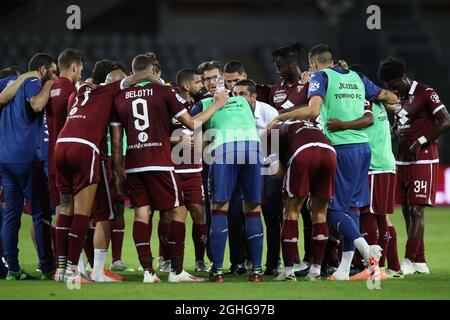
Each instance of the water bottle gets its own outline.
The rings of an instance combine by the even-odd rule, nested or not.
[[[223,77],[222,74],[218,73],[220,74],[217,77],[217,81],[216,79],[217,84],[216,85],[216,92],[221,92],[225,90],[225,82]]]

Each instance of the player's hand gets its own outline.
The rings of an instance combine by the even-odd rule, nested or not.
[[[271,129],[281,121],[277,118],[274,118],[267,126],[265,129],[269,130]]]
[[[302,84],[305,84],[309,82],[311,77],[312,72],[308,71],[306,71],[301,74],[301,80],[300,80]]]
[[[326,124],[327,130],[331,132],[340,131],[340,130],[344,130],[345,128],[344,122],[343,122],[338,119],[334,118],[330,118]]]
[[[216,92],[214,96],[214,101],[218,103],[219,108],[223,107],[227,103],[229,96],[226,90],[222,90],[224,91]]]
[[[422,146],[418,140],[416,140],[410,147],[409,149],[414,158],[414,160],[416,160],[419,152],[420,151]]]
[[[183,136],[181,136],[180,139],[179,143],[187,148],[192,148],[194,145],[194,141],[193,136],[187,135]]]

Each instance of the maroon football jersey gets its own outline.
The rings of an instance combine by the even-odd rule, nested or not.
[[[317,146],[333,149],[330,143],[323,133],[320,127],[311,122],[305,121],[285,121],[273,127],[273,129],[279,129],[279,157],[281,162],[286,165],[288,161],[302,150],[308,147]],[[271,133],[271,138],[273,138],[273,133]]]
[[[189,161],[180,163],[179,164],[175,163],[175,173],[190,173],[201,172],[202,170],[201,155],[196,157],[195,157],[194,153],[194,149],[192,146]],[[179,136],[179,134],[184,135],[193,136],[193,131],[187,128],[179,122],[176,118],[172,118],[172,123],[171,130],[172,134],[176,129],[177,131],[176,135]],[[194,101],[185,101],[185,107],[190,114],[191,110],[195,103]],[[179,157],[183,157],[183,153],[180,153]],[[196,161],[201,163],[193,163]]]
[[[65,123],[67,115],[67,106],[70,95],[76,91],[75,86],[72,81],[64,77],[60,77],[52,86],[49,99],[46,108],[46,115],[49,134],[48,157],[49,164],[48,165],[49,174],[56,174],[56,168],[54,152],[57,139],[58,136]]]
[[[100,148],[106,136],[111,114],[113,104],[115,96],[121,91],[121,81],[117,81],[113,83],[99,86],[94,89],[87,84],[83,84],[77,91],[75,98],[71,97],[67,119],[65,124],[58,137],[58,141],[72,141],[87,144],[100,153]]]
[[[113,115],[111,125],[122,125],[126,132],[127,138],[126,163],[125,172],[129,173],[149,171],[167,171],[174,170],[174,165],[171,158],[170,130],[173,117],[177,118],[187,111],[184,106],[184,100],[177,94],[173,88],[167,86],[156,84],[147,84],[143,86],[138,85],[127,89],[120,93],[115,99]]]
[[[399,136],[399,146],[396,159],[399,164],[407,164],[414,161],[438,162],[438,149],[437,140],[430,141],[422,147],[416,159],[413,159],[413,155],[409,151],[410,146],[420,137],[430,133],[432,130],[434,121],[433,117],[437,112],[445,107],[434,89],[425,84],[413,81],[412,85],[407,97],[401,99],[401,110],[395,114],[394,132]]]
[[[283,81],[272,86],[271,91],[269,97],[269,102],[273,107],[279,111],[291,108],[295,106],[300,106],[308,103],[308,98],[307,98],[309,83],[303,84],[299,81],[298,83],[291,86],[288,85]]]

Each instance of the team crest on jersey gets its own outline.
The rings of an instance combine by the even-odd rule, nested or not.
[[[312,81],[309,86],[309,90],[314,91],[318,90],[320,87],[320,83],[317,81]]]
[[[273,99],[274,103],[279,103],[284,101],[287,97],[286,93],[285,92],[281,92],[276,94],[275,94]]]
[[[439,103],[440,101],[440,99],[437,93],[435,92],[433,92],[430,97],[431,101],[434,103]]]
[[[77,107],[73,107],[70,111],[69,115],[71,115],[71,116],[75,114],[76,112],[77,114],[78,108]]]
[[[138,136],[139,141],[142,143],[144,143],[148,141],[148,134],[145,132],[140,132]]]

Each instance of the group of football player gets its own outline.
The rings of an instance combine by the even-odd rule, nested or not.
[[[274,50],[273,59],[280,82],[273,85],[258,84],[249,79],[243,64],[235,59],[222,66],[218,61],[205,61],[195,68],[179,70],[174,81],[163,81],[161,66],[154,52],[139,54],[132,60],[129,74],[122,63],[109,60],[96,61],[88,79],[82,80],[84,57],[77,49],[65,49],[55,58],[40,52],[30,59],[27,73],[14,66],[0,70],[0,172],[2,191],[0,210],[0,275],[8,280],[33,279],[20,266],[18,256],[19,231],[22,211],[29,212],[33,221],[31,234],[39,260],[38,267],[44,280],[91,282],[119,282],[126,278],[113,272],[135,271],[122,261],[121,255],[125,229],[124,214],[128,205],[134,210],[132,234],[145,284],[162,282],[156,273],[168,272],[168,282],[203,282],[202,273],[209,273],[208,281],[223,282],[225,274],[249,274],[249,281],[260,282],[264,275],[274,276],[273,280],[294,281],[299,277],[309,280],[357,280],[398,278],[415,273],[428,274],[424,241],[424,209],[435,202],[438,158],[437,138],[450,127],[450,116],[434,90],[427,85],[408,78],[405,65],[400,59],[389,57],[379,63],[378,76],[384,89],[370,81],[365,66],[335,60],[329,47],[320,43],[308,51],[309,70],[301,72],[299,60],[302,46],[295,44]],[[401,204],[408,236],[403,262],[398,260],[396,231],[388,216],[394,212],[395,203]],[[184,270],[187,213],[191,215],[196,277]],[[154,216],[159,216],[157,229],[159,244],[158,262],[154,262],[150,241]],[[299,254],[299,216],[303,221],[303,260]],[[230,269],[225,272],[223,265],[227,238],[229,242]],[[113,263],[106,269],[107,252],[111,242]],[[263,270],[264,237],[266,241],[266,262]]]

